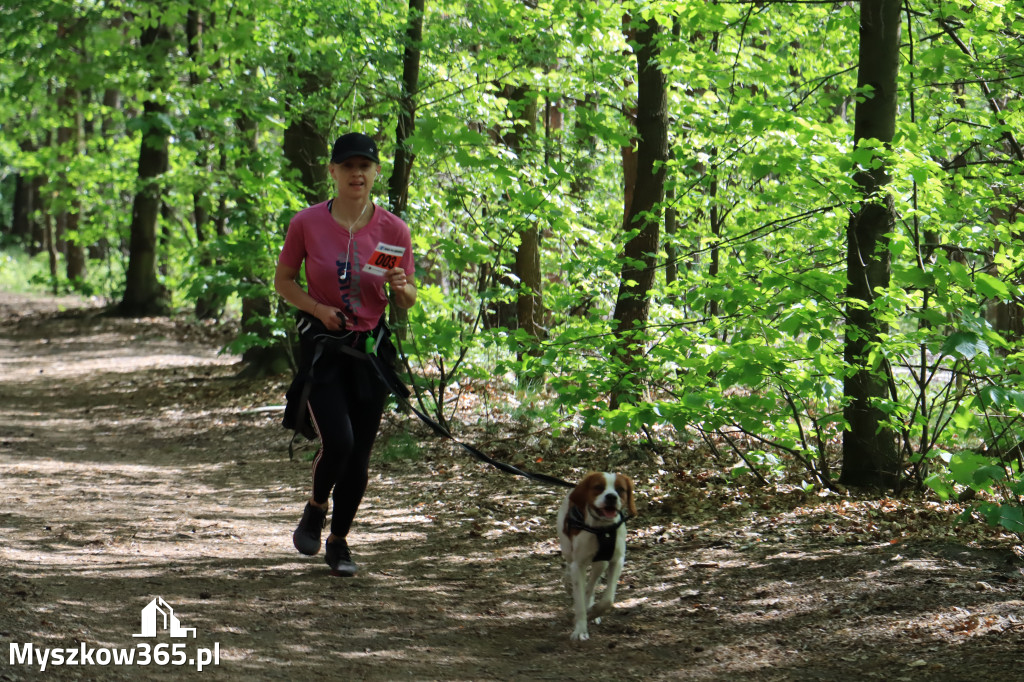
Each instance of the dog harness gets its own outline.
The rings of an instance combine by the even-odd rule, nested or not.
[[[569,527],[594,534],[598,542],[598,550],[592,560],[594,562],[610,560],[615,549],[615,536],[619,527],[626,523],[627,517],[626,513],[620,512],[620,520],[612,526],[597,528],[587,525],[584,519],[583,513],[577,506],[571,506],[567,518]]]

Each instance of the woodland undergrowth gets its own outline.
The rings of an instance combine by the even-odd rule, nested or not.
[[[732,528],[753,543],[798,537],[851,545],[887,543],[894,545],[910,541],[956,541],[968,544],[1009,546],[1024,557],[1019,537],[1003,528],[989,525],[975,508],[989,497],[985,492],[944,500],[928,487],[909,487],[898,494],[879,495],[879,491],[849,489],[837,484],[830,489],[807,482],[805,472],[797,468],[775,467],[768,476],[756,477],[745,470],[741,459],[722,455],[730,449],[689,432],[681,434],[674,428],[651,429],[640,435],[615,434],[595,429],[553,428],[530,417],[530,409],[518,400],[515,391],[494,382],[463,385],[451,425],[453,435],[497,459],[525,470],[557,476],[572,482],[589,470],[616,471],[629,474],[636,484],[640,519],[630,527],[637,539],[696,534],[703,528]],[[463,449],[432,433],[413,416],[395,411],[385,425],[375,457],[385,461],[393,458],[443,460],[458,466],[481,466]],[[839,458],[838,445],[830,449]]]

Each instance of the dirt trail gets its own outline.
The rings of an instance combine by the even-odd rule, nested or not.
[[[630,547],[617,610],[592,629],[590,642],[570,643],[569,602],[560,583],[561,564],[551,526],[561,492],[499,474],[464,458],[400,415],[388,417],[383,438],[409,430],[422,444],[422,458],[373,462],[370,487],[350,540],[362,571],[355,579],[330,578],[321,557],[304,558],[291,549],[290,536],[305,497],[310,465],[287,457],[287,435],[277,424],[283,381],[240,381],[234,358],[218,355],[214,337],[200,328],[164,320],[108,319],[74,301],[0,294],[0,680],[50,679],[377,680],[752,680],[1006,680],[1017,674],[1024,636],[1021,564],[1010,542],[994,536],[982,544],[909,534],[907,514],[928,515],[927,507],[880,508],[875,530],[847,517],[836,501],[796,496],[782,507],[732,504],[724,488],[689,476],[673,459],[634,464],[632,471],[640,486],[640,517],[630,525]],[[159,596],[195,638],[142,637],[142,609]],[[33,649],[92,651],[93,665],[28,665],[18,660],[31,642]],[[143,650],[168,656],[166,665],[100,665],[113,650]],[[595,464],[581,454],[576,466],[550,472],[568,478]],[[199,675],[188,661],[208,654],[220,656]]]

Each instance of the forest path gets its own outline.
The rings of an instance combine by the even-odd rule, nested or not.
[[[101,316],[80,302],[0,293],[0,642],[4,649],[0,680],[49,679],[378,680],[817,680],[829,679],[998,680],[1017,676],[1024,635],[1021,563],[1006,540],[913,535],[946,512],[920,503],[878,504],[791,494],[735,502],[728,487],[665,459],[630,466],[640,488],[640,515],[632,524],[618,607],[583,643],[570,643],[569,600],[564,592],[552,521],[562,492],[511,477],[468,460],[403,416],[388,416],[382,438],[409,431],[420,443],[421,457],[388,461],[375,455],[370,486],[350,540],[362,572],[353,579],[330,578],[321,557],[298,556],[289,541],[308,487],[309,462],[289,460],[278,411],[262,409],[282,402],[283,381],[239,381],[234,358],[220,355],[211,333],[165,319],[121,320]],[[143,608],[160,596],[195,638],[141,638]],[[90,650],[94,665],[41,665],[18,660],[30,643],[34,650]],[[111,650],[168,655],[165,665],[100,665]],[[197,674],[192,663],[216,650],[220,661]],[[550,472],[570,479],[590,464],[581,454],[576,468]],[[555,466],[557,452],[537,466]]]

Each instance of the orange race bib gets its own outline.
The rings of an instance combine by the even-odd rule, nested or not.
[[[362,271],[372,274],[379,275],[383,275],[386,271],[398,266],[405,251],[405,247],[392,245],[381,242],[377,246]]]

